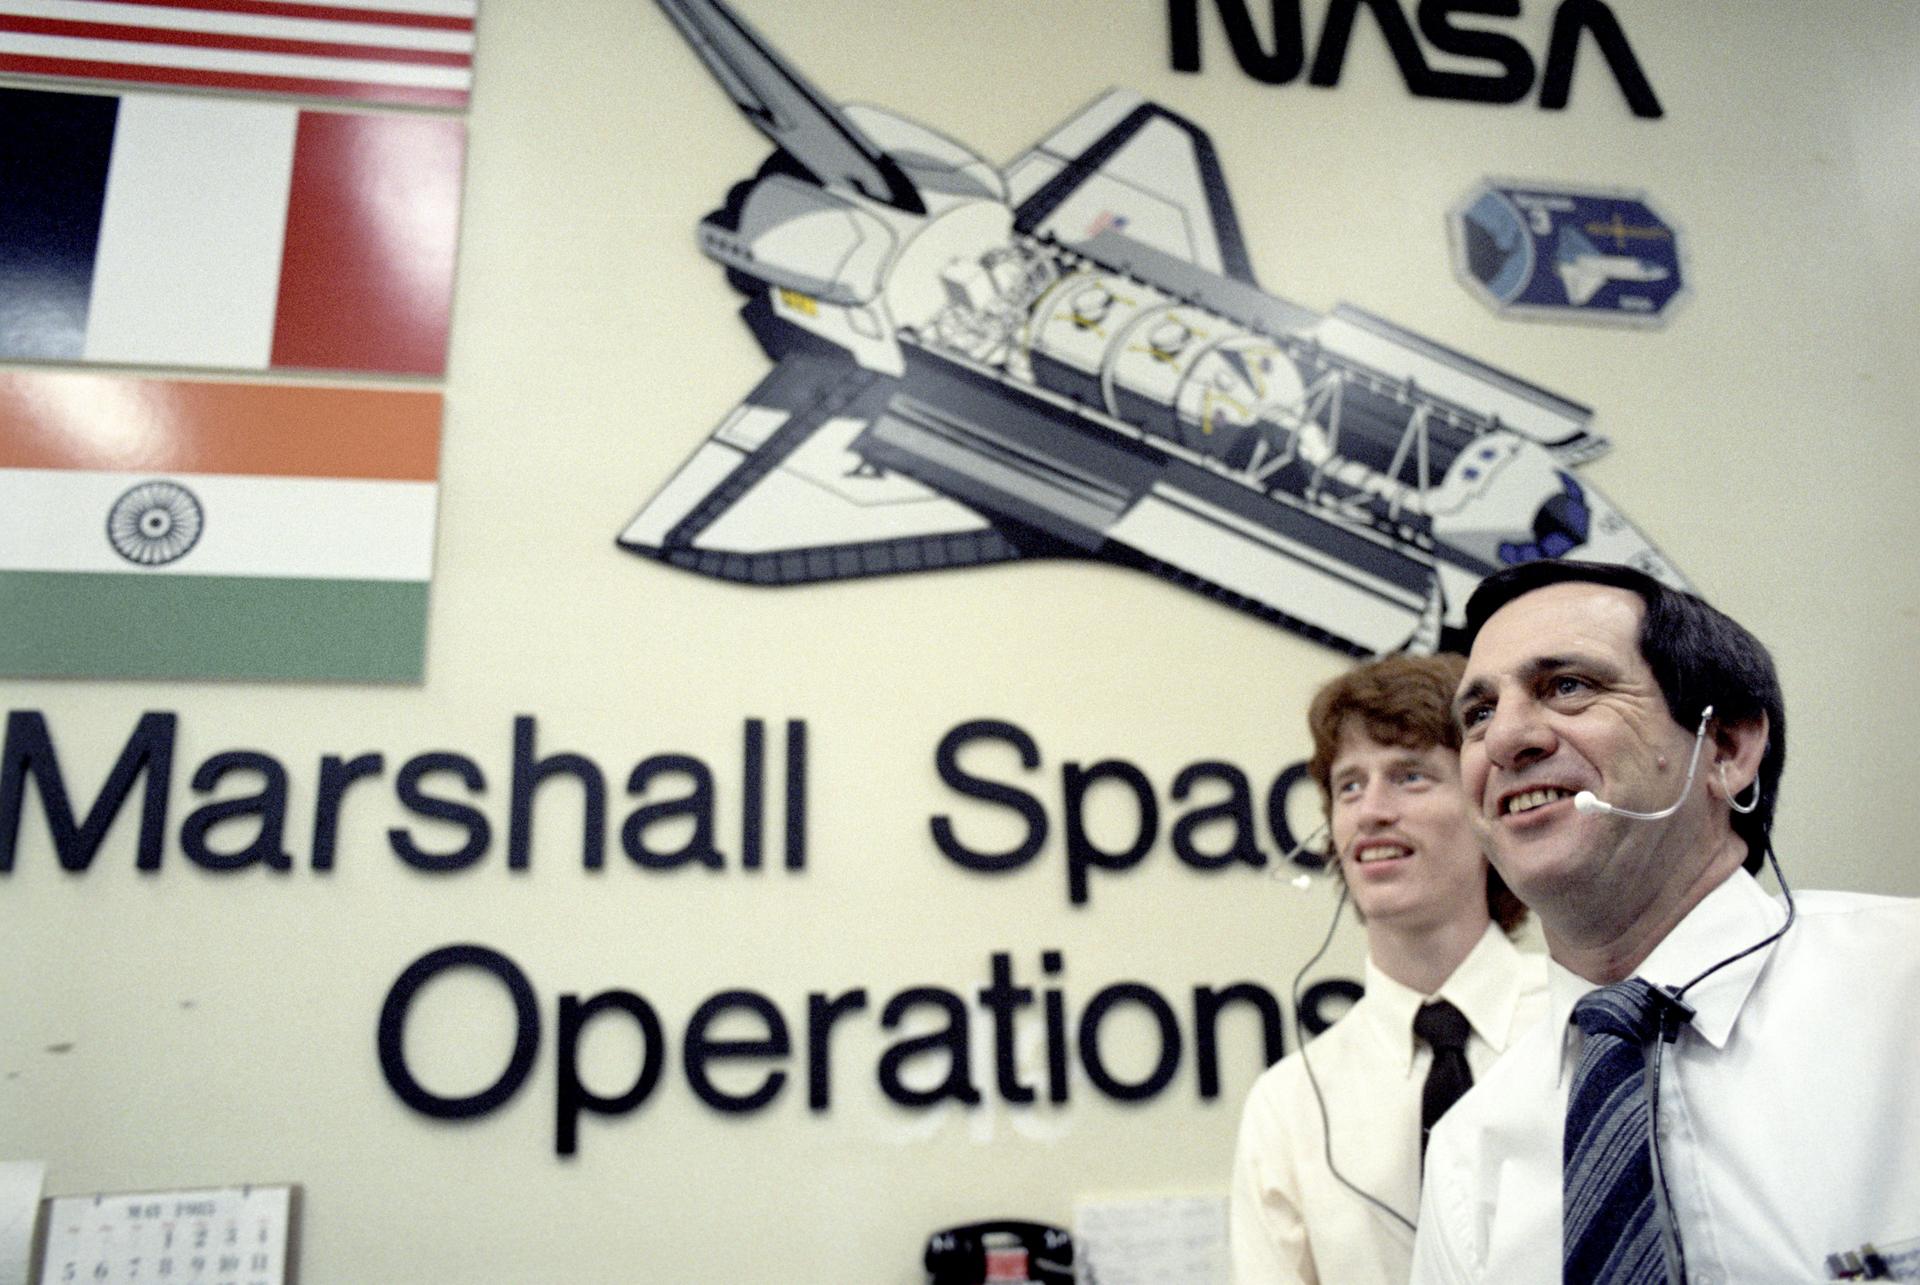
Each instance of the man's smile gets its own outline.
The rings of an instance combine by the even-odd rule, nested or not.
[[[1500,801],[1498,810],[1500,815],[1507,816],[1526,813],[1572,797],[1573,791],[1557,786],[1542,786],[1519,791],[1508,795]]]
[[[1354,859],[1356,864],[1364,865],[1378,862],[1410,858],[1413,854],[1413,849],[1409,846],[1395,841],[1374,841],[1363,844],[1356,849]]]

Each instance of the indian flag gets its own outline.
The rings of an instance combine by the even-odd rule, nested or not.
[[[237,370],[304,369],[438,376],[445,371],[465,144],[464,122],[421,114],[325,112],[285,104],[147,94],[114,96],[0,88],[0,358]]]
[[[441,395],[430,391],[152,380],[0,370],[0,675],[418,681],[423,677],[428,595],[434,544]]]

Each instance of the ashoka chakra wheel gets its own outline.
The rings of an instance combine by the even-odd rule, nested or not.
[[[170,481],[148,481],[132,487],[115,502],[107,518],[107,535],[114,549],[127,560],[143,566],[160,566],[184,556],[196,543],[204,526],[201,506],[191,491]]]

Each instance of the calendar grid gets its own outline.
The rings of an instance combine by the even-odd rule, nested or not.
[[[57,1197],[44,1202],[43,1251],[37,1285],[293,1285],[292,1257],[298,1188],[291,1185],[248,1186]]]

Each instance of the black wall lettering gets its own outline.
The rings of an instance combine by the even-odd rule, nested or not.
[[[384,755],[368,752],[348,761],[334,755],[326,755],[320,760],[310,864],[314,870],[329,870],[334,866],[339,814],[346,790],[357,780],[379,777],[384,771]]]
[[[1011,1103],[1031,1103],[1035,1096],[1033,1089],[1018,1081],[1016,1063],[1016,1020],[1019,1010],[1031,1004],[1034,997],[1033,989],[1013,986],[1010,954],[996,951],[991,957],[992,983],[978,992],[978,1000],[993,1016],[996,1086],[1002,1099]]]
[[[474,794],[485,794],[485,779],[478,765],[465,756],[448,752],[430,752],[416,756],[401,767],[396,780],[396,794],[403,806],[417,815],[450,823],[466,830],[467,840],[460,848],[443,854],[421,850],[407,830],[395,827],[387,832],[393,853],[417,869],[436,873],[462,870],[484,857],[490,842],[492,827],[484,814],[470,805],[426,795],[421,788],[425,778],[436,773],[452,773]]]
[[[283,844],[286,814],[288,782],[286,770],[279,761],[263,753],[251,751],[229,751],[212,756],[200,765],[191,781],[192,790],[202,795],[213,791],[224,777],[235,772],[257,772],[262,780],[258,794],[204,804],[186,816],[181,826],[180,841],[184,855],[207,870],[234,870],[258,863],[282,872],[291,869],[292,859]],[[241,848],[224,852],[214,850],[208,841],[209,833],[218,826],[247,817],[256,818],[257,830],[251,842]]]
[[[743,870],[759,870],[762,865],[762,842],[764,799],[764,725],[760,719],[747,719],[744,724],[742,755],[742,824],[740,865]]]
[[[536,757],[536,718],[523,714],[515,718],[508,840],[508,866],[515,870],[528,868],[533,839],[533,807],[537,791],[544,782],[556,775],[572,776],[582,787],[582,858],[585,869],[599,869],[604,864],[606,793],[603,775],[591,760],[575,753],[561,752],[542,759]]]
[[[1081,906],[1088,900],[1088,872],[1092,867],[1120,873],[1137,864],[1149,852],[1158,836],[1158,809],[1151,783],[1136,765],[1122,760],[1102,760],[1083,770],[1077,762],[1063,765],[1063,805],[1065,814],[1066,850],[1069,902]],[[1109,853],[1092,842],[1084,827],[1085,799],[1095,785],[1106,779],[1124,784],[1134,795],[1137,821],[1133,840],[1124,848]]]
[[[1486,75],[1433,71],[1434,86],[1440,97],[1507,105],[1522,100],[1533,86],[1535,70],[1532,58],[1518,40],[1497,32],[1456,26],[1451,19],[1462,13],[1514,19],[1521,13],[1521,0],[1421,0],[1416,17],[1422,34],[1434,48],[1450,54],[1493,62],[1501,68],[1499,75]]]
[[[787,725],[786,823],[785,863],[788,871],[804,870],[806,863],[807,801],[807,726],[804,720],[788,720]]]
[[[1068,1076],[1069,1058],[1067,1043],[1064,996],[1060,989],[1049,986],[1043,995],[1048,1063],[1049,1101],[1057,1104],[1068,1101],[1070,1089]],[[1042,952],[1042,971],[1047,977],[1058,976],[1063,970],[1063,954],[1057,949]]]
[[[1309,987],[1300,998],[1298,1016],[1309,1036],[1317,1036],[1325,1031],[1356,1002],[1364,995],[1364,987],[1356,981],[1336,978],[1320,981]],[[1329,1008],[1334,1010],[1330,1016],[1323,1011]]]
[[[1535,84],[1536,59],[1517,38],[1482,25],[1462,25],[1462,16],[1512,21],[1522,15],[1522,0],[1418,0],[1416,37],[1403,0],[1327,0],[1308,74],[1308,84],[1330,88],[1339,84],[1361,9],[1367,10],[1411,95],[1506,106],[1524,100]],[[1540,108],[1556,111],[1567,106],[1581,34],[1590,31],[1633,113],[1644,118],[1661,118],[1662,107],[1613,10],[1602,0],[1564,0],[1555,13],[1541,80]],[[1216,0],[1215,6],[1230,47],[1244,74],[1261,83],[1278,86],[1294,82],[1306,61],[1305,22],[1299,0],[1271,0],[1272,49],[1264,45],[1246,0]],[[1202,0],[1168,0],[1170,63],[1175,71],[1197,74],[1202,68]],[[1426,49],[1491,65],[1487,72],[1452,71],[1433,66]]]
[[[1266,805],[1269,832],[1283,858],[1310,870],[1324,867],[1326,860],[1321,854],[1306,850],[1292,832],[1287,819],[1287,801],[1294,787],[1310,780],[1306,762],[1291,764],[1277,775],[1269,788]]]
[[[964,844],[955,833],[951,820],[943,814],[932,817],[929,824],[935,844],[948,859],[968,869],[986,873],[997,873],[1019,868],[1039,853],[1048,833],[1048,816],[1038,799],[1017,787],[981,778],[962,769],[958,762],[959,752],[976,741],[999,741],[1011,745],[1019,754],[1022,767],[1030,771],[1040,766],[1038,744],[1023,730],[1014,724],[993,720],[975,720],[954,727],[939,743],[934,757],[941,780],[954,792],[1010,809],[1026,820],[1027,836],[1013,848],[1001,853],[983,852]]]
[[[135,866],[142,871],[160,870],[164,842],[177,716],[170,712],[149,712],[141,716],[84,820],[77,823],[45,719],[38,710],[9,711],[4,747],[0,749],[0,875],[13,869],[26,782],[30,777],[37,786],[58,860],[66,871],[86,872],[139,775],[146,775]]]
[[[1216,0],[1216,6],[1233,52],[1241,68],[1254,79],[1270,85],[1286,84],[1297,77],[1304,63],[1301,13],[1297,0],[1270,0],[1274,46],[1270,52],[1262,45],[1246,0]],[[1200,0],[1170,0],[1171,64],[1175,71],[1197,72],[1201,70]]]
[[[1172,786],[1172,799],[1183,803],[1195,785],[1205,781],[1218,781],[1227,787],[1227,797],[1220,802],[1192,809],[1176,819],[1170,834],[1175,855],[1183,862],[1198,869],[1218,869],[1239,861],[1256,868],[1265,867],[1268,858],[1258,845],[1251,788],[1245,773],[1232,764],[1214,761],[1193,763],[1180,772]],[[1212,854],[1201,852],[1196,833],[1211,825],[1224,822],[1231,826],[1231,841],[1222,849]]]
[[[981,1096],[969,1076],[968,1013],[960,996],[938,987],[917,987],[903,990],[890,999],[882,1013],[882,1026],[889,1030],[895,1029],[914,1006],[940,1008],[948,1018],[945,1029],[895,1042],[883,1054],[878,1067],[878,1085],[891,1100],[906,1107],[927,1107],[950,1099],[970,1106],[978,1103]],[[910,1088],[900,1077],[904,1066],[916,1057],[944,1054],[947,1060],[947,1075],[937,1086],[926,1090]]]
[[[1549,110],[1563,110],[1568,104],[1581,31],[1591,31],[1632,112],[1642,118],[1660,118],[1664,112],[1613,11],[1601,0],[1565,0],[1555,14],[1541,85],[1539,107]]]
[[[1336,86],[1339,82],[1351,34],[1360,9],[1364,7],[1371,11],[1390,52],[1410,92],[1418,96],[1434,96],[1433,75],[1397,0],[1331,0],[1309,77],[1309,84],[1326,87]]]
[[[1241,982],[1217,989],[1210,986],[1194,986],[1195,1046],[1200,1098],[1208,1100],[1216,1099],[1220,1090],[1217,1029],[1219,1016],[1228,1006],[1236,1003],[1251,1007],[1260,1018],[1262,1039],[1262,1068],[1280,1060],[1285,1051],[1284,1021],[1280,1003],[1266,988],[1250,982]]]
[[[657,1085],[663,1071],[665,1036],[658,1015],[645,999],[627,990],[604,991],[579,1002],[572,994],[563,994],[559,1001],[556,1040],[557,1069],[555,1150],[562,1157],[576,1153],[579,1118],[583,1110],[606,1116],[625,1114],[643,1103]],[[643,1048],[641,1063],[629,1088],[612,1098],[589,1091],[579,1078],[577,1060],[580,1035],[590,1021],[611,1010],[628,1014],[639,1029]]]
[[[868,1002],[867,990],[858,988],[830,998],[818,992],[809,995],[808,1032],[809,1066],[809,1108],[815,1112],[827,1110],[831,1100],[831,1031],[841,1017],[866,1010]]]
[[[1110,985],[1096,994],[1082,1013],[1079,1029],[1079,1045],[1082,1064],[1090,1080],[1106,1095],[1120,1101],[1144,1101],[1162,1092],[1176,1074],[1182,1051],[1182,1038],[1172,1009],[1161,995],[1146,984],[1127,982]],[[1150,1074],[1137,1084],[1128,1084],[1111,1074],[1100,1051],[1100,1026],[1114,1006],[1128,1002],[1139,1004],[1153,1017],[1159,1029],[1160,1053]]]
[[[635,766],[626,784],[629,795],[643,794],[658,776],[673,773],[683,774],[691,781],[691,792],[684,798],[641,805],[628,816],[621,831],[624,851],[636,864],[652,869],[671,869],[695,863],[714,869],[724,869],[724,858],[714,844],[714,787],[710,769],[702,760],[688,755],[668,754],[649,757]],[[692,834],[683,847],[662,851],[649,845],[645,834],[651,826],[682,817],[692,820]]]
[[[378,1059],[389,1087],[410,1109],[436,1119],[463,1119],[483,1115],[504,1104],[520,1089],[533,1065],[540,1035],[540,1020],[532,989],[524,973],[508,957],[489,948],[473,944],[453,944],[430,951],[408,966],[389,991],[380,1012],[376,1043]],[[404,1030],[412,1002],[419,990],[440,973],[460,967],[475,967],[493,973],[508,991],[516,1010],[515,1047],[500,1077],[486,1089],[464,1098],[444,1098],[421,1086],[404,1061]]]
[[[786,1070],[770,1069],[760,1084],[748,1094],[732,1094],[715,1086],[708,1073],[708,1064],[714,1060],[784,1058],[792,1051],[784,1017],[769,997],[751,990],[729,990],[713,995],[698,1007],[687,1024],[683,1049],[684,1070],[691,1088],[708,1106],[726,1113],[749,1113],[767,1106],[778,1094],[787,1080]],[[756,1039],[713,1039],[707,1035],[708,1028],[730,1010],[750,1012],[766,1026],[766,1036]]]

